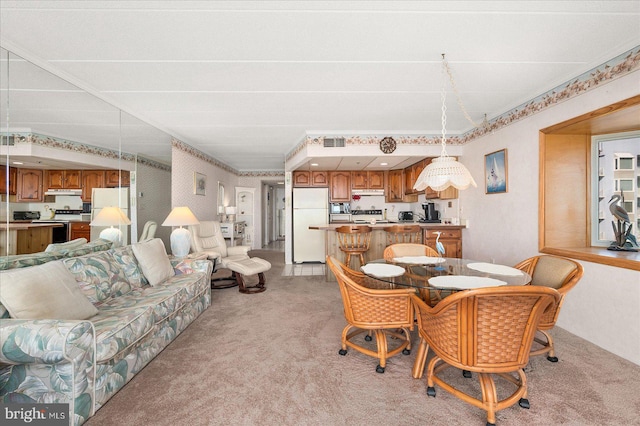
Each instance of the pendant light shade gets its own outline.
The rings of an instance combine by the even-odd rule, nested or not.
[[[422,171],[414,185],[414,189],[421,191],[429,187],[436,191],[441,191],[451,186],[461,190],[467,189],[471,185],[477,188],[477,184],[465,166],[457,161],[453,157],[445,156],[441,156],[433,159],[431,163]]]
[[[451,186],[461,190],[467,189],[470,186],[477,187],[477,184],[465,166],[454,158],[447,155],[446,150],[446,92],[445,87],[446,81],[445,74],[448,74],[455,91],[455,85],[443,53],[442,63],[443,83],[441,92],[442,108],[442,133],[441,140],[442,150],[440,156],[433,159],[429,165],[425,167],[416,180],[413,188],[418,191],[422,191],[429,187],[436,191],[441,191]]]

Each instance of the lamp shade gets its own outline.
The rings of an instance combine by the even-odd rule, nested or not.
[[[175,207],[167,217],[161,226],[180,226],[195,225],[200,224],[198,220],[188,207],[185,206],[181,207]]]
[[[129,219],[119,207],[103,207],[90,223],[91,226],[112,226],[129,225],[132,223]]]
[[[457,161],[452,157],[446,156],[442,156],[433,159],[429,165],[425,167],[418,177],[414,185],[414,189],[421,191],[429,187],[436,191],[442,191],[451,185],[460,190],[466,189],[471,185],[477,188],[477,184],[465,166]]]

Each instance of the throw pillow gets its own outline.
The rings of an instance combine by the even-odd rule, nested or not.
[[[19,319],[47,319],[80,320],[90,318],[98,313],[97,309],[83,294],[72,275],[60,261],[54,261],[42,265],[26,268],[3,271],[0,274],[0,300],[10,313],[12,318]]]
[[[132,245],[133,251],[143,273],[151,286],[157,285],[174,276],[175,272],[168,257],[164,244],[160,238],[154,238],[154,239]]]

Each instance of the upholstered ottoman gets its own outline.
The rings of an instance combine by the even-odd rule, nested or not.
[[[271,265],[267,260],[255,257],[246,259],[229,262],[226,266],[229,270],[233,271],[237,283],[239,287],[239,291],[243,293],[257,293],[266,290],[264,272],[270,270]],[[258,284],[251,286],[245,286],[244,277],[249,275],[258,275],[259,280]]]

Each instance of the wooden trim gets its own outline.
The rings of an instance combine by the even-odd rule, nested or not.
[[[541,130],[539,133],[539,182],[538,186],[539,196],[538,210],[539,214],[538,229],[538,237],[539,243],[537,248],[541,251],[546,246],[545,231],[545,222],[546,218],[545,211],[545,194],[544,187],[546,176],[546,165],[544,160],[546,151],[545,144],[546,135]]]
[[[640,252],[626,252],[610,251],[603,247],[584,247],[570,248],[544,247],[540,249],[541,253],[557,255],[579,260],[582,260],[605,265],[640,271]]]

